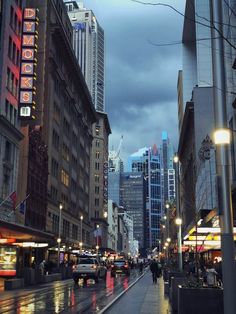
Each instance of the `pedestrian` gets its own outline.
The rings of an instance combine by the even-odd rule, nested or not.
[[[44,275],[45,267],[45,260],[43,260],[39,265],[39,267],[40,275]]]
[[[150,267],[150,271],[151,269],[152,275],[153,283],[157,283],[157,279],[159,271],[159,269],[157,261],[154,259],[151,261]]]
[[[208,286],[215,286],[216,284],[216,275],[218,274],[214,268],[213,265],[212,261],[210,261],[207,266],[206,271],[206,277]]]
[[[140,275],[143,271],[143,264],[142,260],[139,264],[139,267]]]

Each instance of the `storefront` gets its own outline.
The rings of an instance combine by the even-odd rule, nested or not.
[[[0,277],[8,278],[10,277],[25,278],[26,284],[28,279],[26,274],[31,270],[35,270],[42,261],[47,259],[48,249],[51,245],[55,245],[55,239],[53,235],[39,230],[24,226],[7,222],[1,220],[0,223]],[[32,271],[33,274],[36,271]]]

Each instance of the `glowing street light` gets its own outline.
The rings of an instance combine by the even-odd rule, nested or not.
[[[230,144],[231,137],[230,130],[228,129],[221,128],[223,129],[218,129],[214,132],[213,136],[214,138],[214,142],[217,146],[218,145]]]

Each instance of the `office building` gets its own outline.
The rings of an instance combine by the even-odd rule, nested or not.
[[[132,217],[133,221],[133,238],[139,242],[139,246],[140,252],[143,252],[145,245],[145,209],[146,205],[145,188],[144,176],[143,173],[137,172],[123,172],[120,177],[120,204],[124,209],[128,215]]]
[[[99,24],[92,10],[85,8],[82,1],[78,2],[74,1],[65,1],[65,3],[70,20],[73,27],[73,45],[74,51],[91,94],[96,111],[105,111],[105,99],[104,95],[105,81],[105,71],[104,32],[102,28]]]
[[[23,136],[20,131],[18,117],[18,99],[20,72],[21,31],[22,23],[22,6],[25,2],[9,0],[9,1],[0,1],[0,192],[1,218],[9,220],[15,220],[13,210],[16,205],[16,199],[17,181],[19,166],[19,146]]]
[[[21,200],[30,194],[26,201],[25,221],[29,225],[37,228],[37,217],[43,216],[45,220],[45,226],[41,228],[61,238],[61,245],[68,245],[78,247],[80,241],[86,247],[92,247],[92,227],[90,223],[90,208],[89,204],[90,182],[90,164],[91,148],[93,136],[92,127],[97,118],[90,94],[73,51],[72,43],[73,33],[72,27],[62,0],[41,1],[37,0],[28,0],[26,4],[31,10],[28,14],[33,14],[36,22],[37,32],[36,42],[38,47],[33,65],[29,60],[27,68],[22,66],[22,71],[35,66],[33,85],[33,93],[32,102],[24,103],[25,98],[20,101],[20,116],[22,129],[25,136],[21,152],[21,172],[27,174],[19,179],[19,192]],[[43,170],[48,173],[46,184],[46,204],[40,210],[37,203],[40,193],[45,194],[45,187],[40,187],[39,183],[43,184],[42,180],[38,181],[42,176],[42,146],[46,145],[47,162],[48,167]],[[38,131],[37,136],[38,141],[30,134],[36,127]],[[29,157],[28,153],[31,148],[31,139],[37,147],[32,150]],[[63,205],[60,216],[59,204]],[[32,162],[29,158],[34,158],[36,162]],[[20,89],[24,90],[21,81]],[[80,216],[84,216],[81,223]]]
[[[145,224],[145,239],[146,243],[144,244],[146,248],[150,248],[156,247],[156,242],[161,238],[160,231],[160,222],[162,211],[161,183],[161,159],[160,154],[157,149],[156,144],[151,148],[146,148],[139,149],[139,151],[131,155],[128,159],[128,169],[133,172],[138,172],[143,174],[145,182],[146,203]]]

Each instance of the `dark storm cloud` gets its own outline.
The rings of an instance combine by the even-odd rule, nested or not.
[[[150,146],[154,143],[160,144],[161,130],[167,130],[172,141],[177,143],[177,93],[176,88],[178,71],[181,67],[181,46],[157,47],[155,44],[181,40],[182,34],[182,18],[168,8],[141,5],[128,0],[84,0],[85,6],[93,10],[100,24],[104,28],[106,43],[106,110],[109,115],[112,132],[110,143],[117,147],[121,133],[124,137],[123,154],[124,158],[141,147]],[[184,0],[164,1],[184,11]]]

